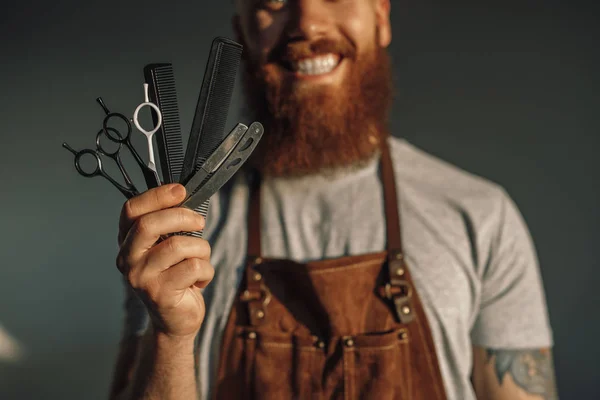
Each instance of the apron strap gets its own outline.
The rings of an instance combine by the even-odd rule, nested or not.
[[[405,324],[411,322],[414,318],[413,308],[411,304],[411,299],[413,290],[406,263],[402,245],[400,213],[398,209],[399,205],[397,194],[397,186],[388,141],[383,139],[381,150],[381,176],[383,188],[386,222],[388,269],[388,281],[380,291],[382,295],[393,302],[397,317],[400,322]]]
[[[384,140],[381,149],[381,159],[380,164],[383,189],[385,212],[386,219],[387,249],[390,256],[401,259],[403,254],[402,246],[400,218],[398,210],[398,204],[396,189],[396,183],[390,151],[386,140]]]
[[[387,264],[388,268],[387,281],[380,291],[381,295],[393,302],[398,320],[402,323],[408,323],[414,319],[413,310],[411,299],[413,290],[411,285],[402,245],[400,217],[398,210],[399,204],[396,189],[396,183],[388,140],[382,140],[380,163],[386,221],[387,248],[388,260]],[[259,277],[253,267],[262,262],[261,234],[260,227],[261,181],[259,173],[255,172],[250,177],[250,198],[247,221],[248,221],[247,262],[246,275],[249,294],[248,297],[256,297],[255,293],[260,292],[261,284]],[[255,319],[257,323],[264,317],[264,310],[261,306],[260,317]]]
[[[261,193],[260,186],[261,180],[258,172],[253,171],[249,176],[249,191],[250,199],[247,220],[248,227],[247,232],[247,256],[242,285],[246,289],[241,292],[239,301],[247,303],[248,311],[248,318],[251,325],[257,326],[264,322],[266,315],[266,306],[270,297],[270,292],[264,283],[262,276],[256,267],[262,263],[260,219],[260,213]]]

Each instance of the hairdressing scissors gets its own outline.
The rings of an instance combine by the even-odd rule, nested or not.
[[[148,166],[155,174],[158,178],[158,173],[156,167],[154,155],[153,140],[152,141],[153,136],[160,127],[162,123],[162,114],[158,106],[153,103],[149,101],[148,86],[148,83],[143,83],[145,99],[143,103],[139,104],[134,113],[132,120],[139,131],[145,135],[147,139],[148,151]],[[146,106],[153,108],[157,115],[157,119],[156,126],[152,130],[148,131],[141,127],[138,117],[140,110]]]
[[[102,176],[110,182],[128,199],[140,194],[124,168],[119,154],[122,146],[122,142],[113,140],[107,132],[113,132],[117,137],[121,138],[121,134],[118,130],[109,127],[105,130],[100,130],[96,136],[96,150],[89,149],[85,149],[78,151],[75,150],[65,142],[61,145],[75,155],[74,162],[76,170],[84,177],[89,177]],[[125,182],[124,186],[107,174],[103,167],[101,154],[114,160],[118,167]],[[90,172],[86,171],[81,164],[81,158],[86,155],[91,155],[95,160],[96,164],[94,169]],[[109,151],[102,146],[101,137],[105,133],[109,139],[117,143],[118,147],[113,152]]]
[[[222,187],[248,159],[258,144],[264,132],[263,126],[259,122],[255,122],[249,127],[243,124],[238,124],[197,171],[192,176],[185,186],[187,194],[185,200],[179,205],[193,210],[202,204]],[[126,140],[117,129],[106,126],[96,134],[96,150],[88,149],[76,151],[65,142],[61,145],[75,155],[74,163],[76,170],[84,177],[102,176],[110,182],[128,199],[140,194],[125,169],[120,158],[120,151],[123,144],[127,144]],[[107,174],[103,167],[101,154],[114,160],[124,180],[123,185]],[[95,159],[96,165],[90,173],[81,166],[81,158],[87,154],[91,155]],[[116,150],[108,151],[102,144],[101,139],[103,134],[110,140],[117,144]]]
[[[156,167],[152,137],[162,124],[162,113],[157,105],[149,101],[148,84],[144,84],[144,102],[138,105],[134,112],[133,118],[129,119],[123,114],[110,111],[100,96],[96,100],[104,111],[105,115],[102,124],[102,129],[96,134],[96,149],[85,149],[77,151],[64,142],[63,147],[70,151],[75,157],[74,162],[76,170],[84,177],[102,176],[110,182],[128,199],[134,197],[140,193],[133,183],[124,167],[120,156],[120,152],[123,146],[127,147],[141,170],[147,185],[148,189],[160,186],[161,182]],[[179,205],[191,209],[198,208],[223,186],[248,159],[262,137],[264,130],[262,125],[258,122],[254,122],[249,127],[241,123],[236,126],[185,183],[186,199]],[[131,142],[131,134],[132,130],[131,121],[138,130],[146,136],[148,148],[148,164],[145,164]],[[155,126],[150,130],[143,129],[139,121],[139,111],[146,106],[151,107],[156,113]],[[102,156],[110,157],[116,164],[124,180],[124,184],[119,183],[104,170]],[[91,171],[86,170],[82,165],[81,160],[84,155],[91,155],[95,161],[95,168]],[[109,140],[117,145],[116,150],[110,151],[103,147],[101,139],[103,135]],[[125,124],[126,129],[125,133],[110,124],[120,121]]]
[[[129,119],[122,114],[111,112],[110,111],[100,96],[96,100],[103,109],[106,115],[103,121],[103,130],[107,137],[112,141],[126,146],[130,151],[141,170],[145,180],[148,189],[154,188],[161,185],[161,181],[156,170],[154,162],[153,148],[151,144],[152,140],[152,136],[158,128],[156,128],[152,131],[146,131],[142,129],[137,120],[139,109],[146,105],[156,107],[156,111],[161,115],[157,107],[153,104],[148,102],[148,96],[146,95],[145,102],[141,104],[136,110],[134,123],[148,138],[150,158],[150,162],[155,168],[152,168],[144,163],[142,159],[131,143],[131,137],[132,127]],[[123,121],[126,126],[126,133],[122,134],[118,129],[109,126],[110,119]],[[110,132],[117,133],[114,137]]]

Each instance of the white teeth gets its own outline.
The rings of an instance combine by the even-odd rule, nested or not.
[[[293,69],[301,74],[310,75],[316,75],[325,74],[330,72],[338,65],[339,61],[339,57],[333,54],[326,54],[328,55],[319,56],[312,58],[303,59],[297,62],[293,63]]]

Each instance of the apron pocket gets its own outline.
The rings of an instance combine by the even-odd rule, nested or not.
[[[237,327],[238,338],[244,341],[245,356],[243,361],[248,385],[252,389],[255,399],[267,400],[296,399],[314,399],[320,389],[319,372],[325,361],[325,354],[313,338],[300,337],[289,333],[271,332],[253,327]]]
[[[370,333],[344,337],[336,339],[338,352],[328,359],[321,343],[310,337],[298,336],[289,333],[273,332],[254,327],[237,327],[237,339],[243,341],[242,346],[244,355],[241,361],[245,377],[246,387],[251,388],[252,394],[247,393],[248,398],[269,400],[292,399],[314,399],[329,398],[355,400],[362,399],[393,400],[410,400],[412,379],[408,332],[404,328],[378,333]],[[323,372],[332,361],[337,365],[329,365],[335,370],[323,388]]]
[[[408,400],[412,383],[411,366],[408,331],[402,328],[386,332],[343,337],[340,339],[343,351],[344,390],[346,399]]]

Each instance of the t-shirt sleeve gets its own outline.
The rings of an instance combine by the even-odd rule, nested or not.
[[[552,332],[549,321],[545,295],[537,256],[533,241],[523,218],[514,202],[505,191],[501,190],[499,213],[491,242],[490,255],[481,276],[481,296],[479,308],[471,334],[473,345],[489,348],[518,349],[552,347]]]

